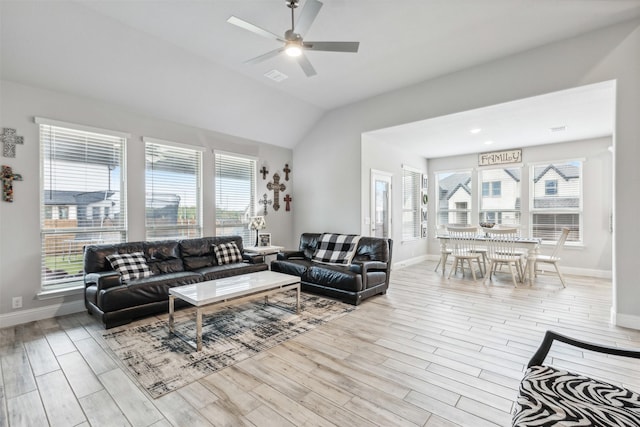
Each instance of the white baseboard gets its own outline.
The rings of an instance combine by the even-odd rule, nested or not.
[[[401,269],[427,260],[428,255],[423,255],[421,256],[412,258],[396,262],[398,263],[392,263],[392,270],[395,269]]]
[[[625,314],[618,313],[614,312],[612,307],[611,314],[611,321],[614,325],[622,327],[631,328],[631,329],[640,330],[640,316]]]
[[[80,312],[86,310],[84,304],[84,300],[78,300],[77,301],[65,302],[67,303],[54,304],[38,308],[21,310],[4,314],[0,314],[0,328],[2,328],[50,318]]]

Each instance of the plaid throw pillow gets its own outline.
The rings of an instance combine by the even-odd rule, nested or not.
[[[121,281],[124,285],[132,280],[150,277],[152,273],[146,262],[146,258],[142,252],[134,252],[136,253],[124,254],[113,254],[106,257],[113,269],[121,274]]]
[[[350,264],[355,255],[360,235],[352,235],[323,233],[319,240],[317,249],[314,254],[312,260],[316,262],[331,264],[338,264],[343,265]]]
[[[229,264],[234,263],[242,262],[242,255],[240,251],[235,242],[230,242],[212,246],[219,265]]]

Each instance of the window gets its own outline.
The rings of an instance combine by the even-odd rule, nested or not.
[[[248,228],[249,220],[255,213],[257,203],[256,196],[256,160],[241,156],[215,152],[215,156],[216,222],[216,235],[238,235],[243,237],[243,245],[248,246],[253,246],[254,242],[251,237],[251,232]],[[267,216],[266,221],[269,226]]]
[[[437,226],[458,225],[466,225],[470,224],[471,210],[471,171],[463,171],[461,172],[445,172],[436,174],[436,179],[439,197],[437,203]]]
[[[479,223],[492,223],[514,225],[519,225],[521,222],[521,168],[506,168],[482,169],[479,173],[479,182],[482,188],[482,194],[479,205]]]
[[[549,164],[542,164],[533,166],[531,175],[532,183],[531,200],[532,230],[532,236],[548,242],[555,242],[559,237],[563,227],[568,227],[571,231],[568,241],[581,242],[582,238],[581,226],[582,214],[582,161],[568,161]]]
[[[421,237],[420,231],[421,215],[421,172],[407,167],[403,167],[402,184],[402,240],[404,241],[417,239]]]
[[[41,263],[42,289],[55,289],[75,286],[82,276],[82,251],[85,244],[109,242],[122,242],[126,240],[126,202],[123,170],[126,134],[102,130],[37,118],[36,122],[40,127],[40,150],[42,178],[41,191],[40,220],[42,254]],[[113,214],[110,222],[106,224],[99,218],[94,218],[93,214],[106,206]]]
[[[146,200],[145,204],[146,232],[146,240],[157,240],[202,237],[201,191],[202,173],[202,150],[195,147],[180,146],[144,137],[145,145],[145,166]]]

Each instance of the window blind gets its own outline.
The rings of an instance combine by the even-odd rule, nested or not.
[[[215,156],[216,222],[216,235],[238,235],[243,237],[243,245],[248,246],[254,246],[248,227],[250,218],[256,215],[255,211],[257,203],[256,196],[256,161],[250,158],[224,153],[216,152]],[[268,218],[265,219],[268,227]]]
[[[146,236],[147,240],[155,240],[202,237],[202,217],[201,210],[202,154],[201,149],[170,145],[145,138],[145,177],[146,195],[145,212]]]
[[[421,209],[421,173],[415,170],[403,167],[402,184],[402,194],[403,200],[402,209],[402,241],[411,240],[420,238]]]
[[[89,131],[79,125],[78,129],[48,123],[43,119],[37,121],[40,126],[41,187],[40,220],[42,254],[41,259],[42,288],[63,288],[80,280],[83,271],[82,254],[84,245],[110,242],[114,243],[126,241],[127,214],[125,186],[125,177],[123,171],[126,137],[119,133],[109,134]]]
[[[577,160],[545,164],[534,165],[531,169],[531,194],[532,236],[548,242],[555,242],[560,237],[563,227],[567,227],[571,230],[568,241],[581,242],[582,238],[581,226],[582,218],[582,162]]]
[[[497,224],[520,225],[521,221],[521,168],[500,168],[484,169],[479,172],[479,186],[482,190],[480,200],[479,223],[492,223]]]

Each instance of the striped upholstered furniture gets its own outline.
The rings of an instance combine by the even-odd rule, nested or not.
[[[543,365],[544,360],[554,340],[560,341],[580,348],[601,353],[634,358],[640,358],[640,351],[625,350],[596,345],[573,339],[547,330],[542,344],[530,361],[524,377],[521,383],[513,418],[513,426],[523,427],[534,426],[640,426],[640,395],[630,390],[582,375]]]

